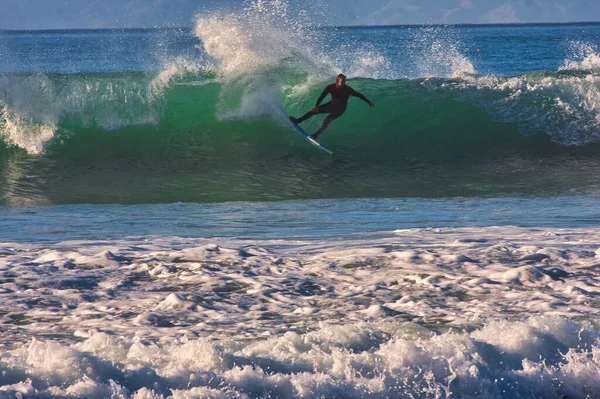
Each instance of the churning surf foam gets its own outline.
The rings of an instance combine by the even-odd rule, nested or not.
[[[0,338],[0,395],[54,398],[70,397],[177,398],[216,397],[262,398],[359,397],[435,398],[452,396],[504,398],[572,398],[598,397],[600,386],[596,377],[600,369],[600,330],[596,322],[600,284],[597,265],[600,231],[595,228],[520,228],[510,227],[478,228],[400,229],[381,239],[311,240],[188,239],[176,237],[131,237],[118,240],[0,244],[0,276],[4,307],[0,311],[3,332]]]
[[[464,77],[467,82],[474,83],[477,89],[492,90],[503,94],[498,100],[482,105],[493,115],[497,115],[500,120],[517,124],[522,132],[528,135],[538,133],[546,134],[559,144],[570,146],[582,146],[599,140],[600,122],[600,57],[595,46],[588,43],[573,42],[569,44],[570,54],[556,73],[540,71],[513,77],[489,76],[470,76]]]

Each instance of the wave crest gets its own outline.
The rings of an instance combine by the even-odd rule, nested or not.
[[[600,53],[594,44],[583,42],[571,42],[569,45],[570,54],[558,71],[571,71],[575,70],[592,71],[600,71]]]

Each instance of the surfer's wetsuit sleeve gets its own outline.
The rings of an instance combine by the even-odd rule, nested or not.
[[[319,106],[320,104],[329,93],[329,86],[327,86],[323,91],[322,93],[318,99],[316,103],[316,106]]]
[[[357,97],[364,101],[368,104],[372,104],[370,100],[362,94],[353,89],[351,89],[351,91],[350,95],[353,96]]]

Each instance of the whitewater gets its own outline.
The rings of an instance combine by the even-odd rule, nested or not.
[[[598,229],[444,228],[395,230],[388,238],[343,241],[218,239],[158,238],[76,242],[42,245],[5,243],[1,247],[4,304],[2,334],[2,391],[44,397],[205,397],[442,397],[454,394],[471,397],[594,397],[597,393],[598,350],[597,297],[600,287],[597,269]]]
[[[600,24],[554,25],[344,27],[315,26],[308,12],[282,0],[262,1],[190,14],[191,28],[125,30],[0,32],[0,398],[587,398],[600,397],[600,273],[600,162]],[[348,75],[348,84],[377,104],[374,110],[353,99],[345,115],[333,123],[320,140],[335,154],[321,153],[290,129],[281,113],[303,114],[339,72]],[[321,120],[313,118],[302,127],[316,131]]]

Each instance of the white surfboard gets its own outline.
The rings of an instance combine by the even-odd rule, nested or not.
[[[302,128],[292,122],[286,114],[287,119],[290,124],[294,129],[294,130],[307,139],[310,143],[329,154],[333,154],[333,152],[323,146],[315,140],[309,135],[305,132],[304,132]]]

